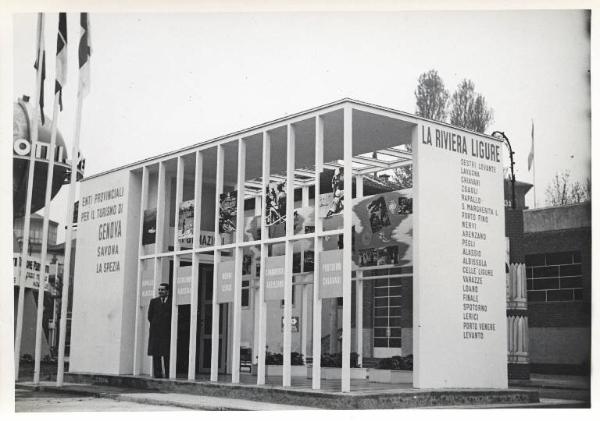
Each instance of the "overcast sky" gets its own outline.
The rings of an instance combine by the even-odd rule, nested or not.
[[[451,93],[463,78],[470,78],[494,110],[494,120],[487,132],[503,130],[511,141],[515,154],[517,180],[533,182],[532,173],[527,171],[527,158],[531,145],[531,122],[535,123],[537,206],[543,206],[546,188],[555,172],[568,169],[575,181],[590,177],[590,43],[586,11],[517,11],[337,13],[149,14],[91,14],[92,78],[91,94],[85,99],[81,133],[81,147],[86,160],[87,176],[346,97],[415,113],[414,92],[419,74],[436,68]],[[33,13],[14,16],[14,99],[23,94],[33,96],[35,82],[34,61],[36,17]],[[60,115],[59,127],[71,151],[77,77],[78,14],[69,13],[69,77],[64,96],[65,111]],[[58,14],[47,14],[46,27],[47,68],[46,113],[51,114]],[[64,222],[64,207],[57,203],[67,198],[65,186],[52,207],[52,219]],[[528,205],[533,208],[533,196],[528,194]]]

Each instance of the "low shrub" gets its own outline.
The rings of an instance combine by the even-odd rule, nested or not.
[[[376,368],[378,369],[401,370],[406,370],[413,371],[413,354],[404,357],[400,356],[393,356],[389,358],[384,358],[378,361]]]
[[[283,355],[280,353],[276,353],[266,352],[265,363],[267,365],[283,365]],[[302,353],[292,352],[291,355],[291,365],[304,365],[304,359]]]
[[[332,354],[326,353],[321,355],[321,367],[333,367],[342,368],[342,354],[338,353]],[[350,354],[350,368],[359,368],[358,363],[358,355],[355,351]]]

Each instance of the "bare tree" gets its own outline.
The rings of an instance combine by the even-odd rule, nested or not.
[[[399,185],[399,189],[407,189],[413,187],[413,168],[412,164],[410,165],[404,166],[393,169],[392,180]],[[403,144],[399,149],[403,151],[408,153],[412,153],[412,144]]]
[[[445,88],[444,84],[437,71],[433,69],[420,75],[418,79],[418,84],[415,91],[416,103],[416,115],[430,119],[440,121],[446,121],[447,115],[447,105],[449,97],[449,93]]]
[[[572,182],[570,178],[570,172],[566,170],[556,174],[546,189],[546,202],[552,206],[562,206],[566,205],[586,202],[591,200],[591,182],[590,178],[587,178],[584,183],[577,181]]]
[[[480,94],[476,92],[474,83],[470,80],[465,79],[458,85],[456,90],[452,96],[451,103],[452,108],[450,114],[450,124],[480,133],[484,133],[488,126],[493,120],[493,110],[487,106],[485,98]]]

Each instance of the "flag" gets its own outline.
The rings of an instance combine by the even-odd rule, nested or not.
[[[60,110],[63,111],[62,100],[62,90],[66,83],[67,75],[67,18],[66,13],[59,13],[59,19],[57,39],[56,60],[55,94],[59,93],[59,100]]]
[[[80,21],[81,29],[81,33],[78,52],[79,60],[79,77],[78,96],[84,97],[89,93],[90,87],[90,57],[91,53],[90,34],[89,20],[88,13],[81,13]]]
[[[34,66],[35,70],[39,70],[40,63],[41,61],[41,82],[39,96],[40,114],[40,118],[43,126],[45,123],[45,119],[43,110],[44,106],[44,92],[45,70],[45,58],[44,35],[44,22],[43,15],[41,12],[38,17],[37,32],[36,59]]]
[[[534,156],[534,124],[532,120],[531,137],[531,148],[530,152],[528,156],[528,171],[530,171],[532,167]]]

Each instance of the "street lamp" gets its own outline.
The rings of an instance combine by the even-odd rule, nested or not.
[[[498,131],[494,131],[491,136],[505,141],[508,146],[509,150],[511,167],[511,180],[512,196],[511,205],[512,209],[516,209],[515,192],[515,186],[514,163],[514,153],[511,146],[510,142],[504,132]]]

